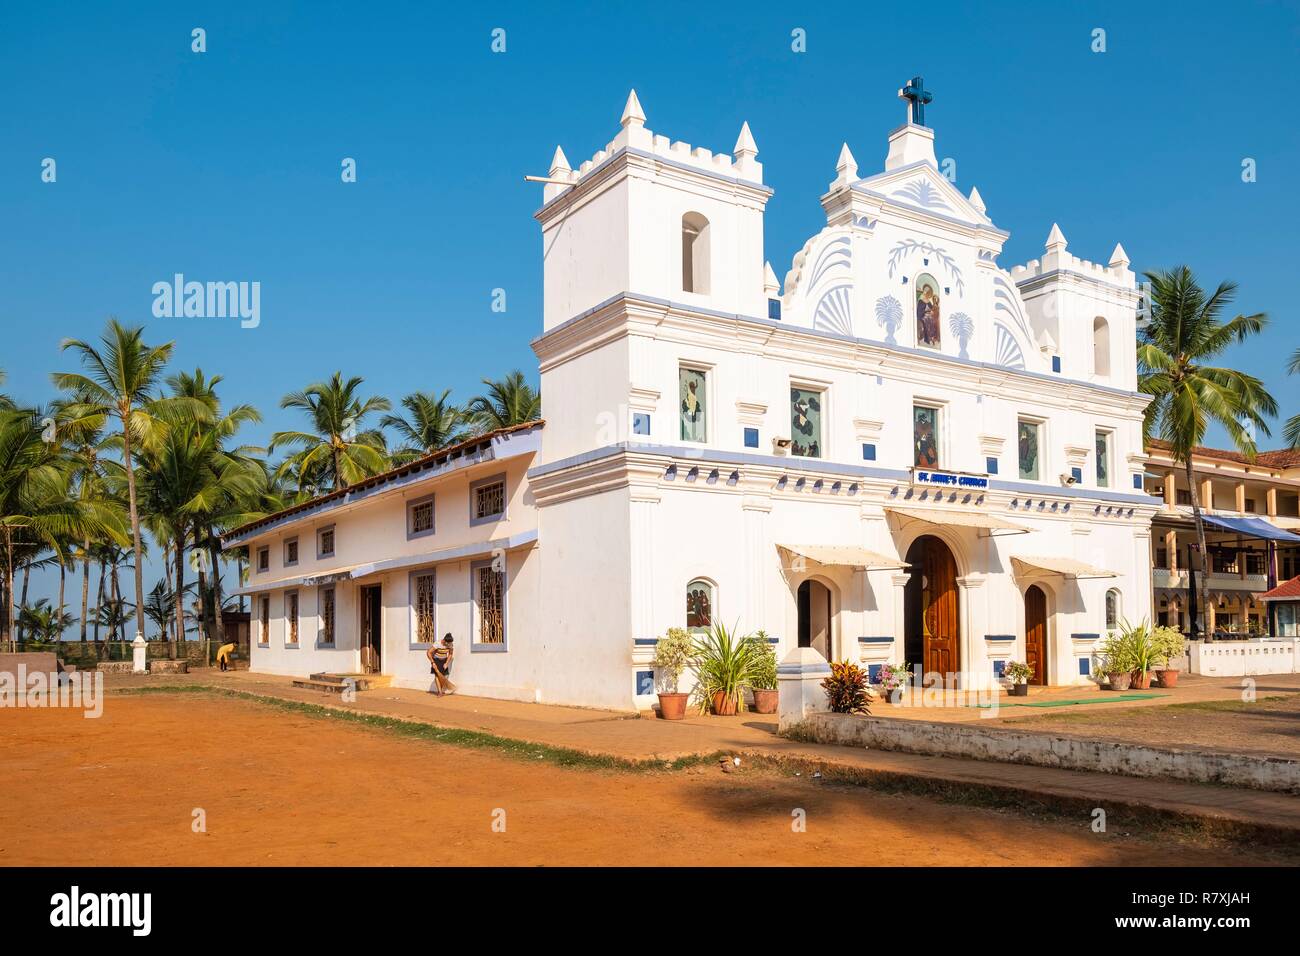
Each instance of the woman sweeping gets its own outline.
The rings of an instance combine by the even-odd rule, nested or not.
[[[439,644],[431,648],[427,652],[435,682],[434,692],[439,696],[455,693],[456,688],[449,677],[454,653],[454,637],[448,632]]]

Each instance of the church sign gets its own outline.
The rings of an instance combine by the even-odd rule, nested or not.
[[[987,490],[989,482],[985,476],[918,469],[913,469],[913,484],[976,490]]]

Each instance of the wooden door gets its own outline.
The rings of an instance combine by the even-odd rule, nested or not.
[[[936,672],[943,675],[956,674],[960,666],[960,632],[955,560],[946,545],[937,538],[928,537],[922,553],[921,568],[922,573],[921,598],[924,651],[923,667],[926,673]]]
[[[1034,670],[1029,682],[1036,685],[1047,685],[1047,608],[1046,595],[1040,587],[1035,585],[1028,588],[1025,595],[1026,664]]]

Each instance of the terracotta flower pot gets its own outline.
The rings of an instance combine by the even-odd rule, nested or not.
[[[1135,671],[1131,676],[1130,686],[1134,689],[1148,689],[1150,685],[1151,675],[1150,671]]]
[[[738,706],[737,695],[734,694],[730,695],[720,691],[713,694],[711,700],[713,714],[721,716],[731,716],[737,713]]]
[[[680,720],[684,718],[689,695],[685,693],[658,693],[660,719],[673,720]]]
[[[1173,669],[1160,669],[1155,672],[1156,676],[1157,685],[1163,688],[1172,688],[1176,686],[1179,672]]]
[[[1010,696],[1023,697],[1027,697],[1028,693],[1028,683],[1017,683],[1010,686],[1008,693]]]
[[[757,689],[753,689],[754,711],[759,714],[772,714],[777,712],[779,700],[779,691],[775,689]]]
[[[1109,675],[1109,689],[1116,691],[1124,691],[1130,689],[1131,678],[1131,674],[1127,672],[1122,673],[1113,673]]]

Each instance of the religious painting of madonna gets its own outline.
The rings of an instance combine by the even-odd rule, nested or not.
[[[707,441],[706,424],[706,372],[682,367],[679,374],[680,414],[680,438],[685,441],[702,442]]]
[[[791,453],[796,456],[818,458],[822,456],[821,428],[822,424],[822,396],[819,391],[796,388],[791,388]]]
[[[939,409],[914,405],[914,463],[917,467],[928,468],[939,468],[939,460],[937,440]]]
[[[918,344],[927,347],[939,348],[941,344],[940,321],[940,308],[939,285],[932,275],[924,273],[916,278],[916,332]]]

